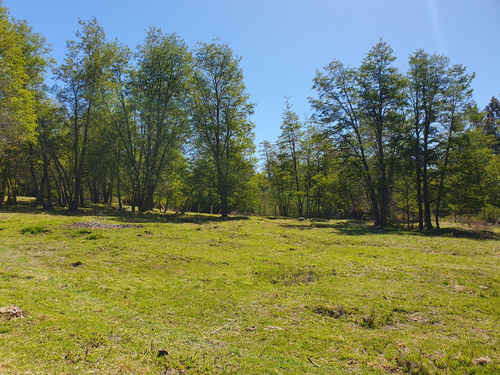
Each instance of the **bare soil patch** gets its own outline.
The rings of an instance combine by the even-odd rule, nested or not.
[[[27,313],[18,307],[14,306],[12,307],[0,307],[0,317],[9,320],[16,318],[25,318],[27,315]]]
[[[114,229],[137,228],[141,228],[144,226],[140,224],[112,224],[100,222],[95,222],[91,221],[93,222],[79,222],[71,224],[68,225],[68,227],[76,229],[87,229],[85,228],[94,229]]]

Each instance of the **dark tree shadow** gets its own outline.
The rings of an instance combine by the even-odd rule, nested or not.
[[[375,227],[366,222],[358,220],[347,220],[330,222],[326,220],[315,220],[313,219],[306,222],[288,223],[282,224],[282,227],[304,230],[312,230],[316,228],[331,229],[336,233],[347,235],[359,236],[371,234],[380,235],[386,234],[397,235],[433,237],[444,237],[465,238],[479,240],[500,240],[500,234],[493,231],[485,230],[479,230],[455,228],[444,228],[425,231],[411,230],[395,227],[383,228],[383,229]],[[290,219],[290,221],[296,221],[296,219]]]
[[[484,230],[463,229],[457,228],[442,228],[438,229],[435,229],[421,233],[426,236],[464,238],[480,240],[500,240],[500,234],[492,231]]]
[[[63,208],[55,208],[51,210],[45,210],[41,207],[35,208],[28,202],[19,202],[14,205],[4,205],[0,207],[0,212],[10,212],[31,214],[35,215],[40,214],[45,214],[75,218],[92,218],[97,220],[101,217],[105,217],[120,223],[132,224],[159,223],[170,223],[174,224],[189,223],[201,224],[215,222],[226,222],[248,220],[248,216],[232,216],[226,219],[216,215],[191,213],[181,214],[171,213],[173,212],[161,213],[156,211],[140,212],[132,212],[129,210],[120,210],[116,207],[99,204],[90,204],[82,205],[78,211],[73,211]]]

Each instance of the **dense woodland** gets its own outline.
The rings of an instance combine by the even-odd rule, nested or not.
[[[81,21],[73,39],[68,41],[65,60],[57,64],[50,57],[50,50],[43,36],[33,32],[27,22],[13,19],[6,8],[0,6],[0,202],[14,205],[18,196],[34,196],[37,205],[49,210],[56,206],[76,210],[86,202],[101,203],[143,212],[154,208],[215,213],[227,217],[231,212],[313,218],[352,217],[372,220],[379,227],[402,224],[422,230],[438,227],[440,217],[454,215],[474,216],[494,222],[500,218],[500,103],[494,96],[483,110],[472,100],[473,74],[461,65],[453,65],[447,57],[417,50],[409,58],[407,72],[400,72],[394,65],[395,57],[390,46],[382,40],[375,45],[357,67],[348,67],[335,60],[311,77],[315,96],[309,99],[314,115],[302,120],[285,100],[280,135],[274,142],[265,142],[255,148],[251,118],[254,106],[246,89],[239,59],[228,45],[218,40],[190,48],[176,34],[166,34],[153,26],[148,30],[143,43],[134,50],[116,40],[110,42],[96,19]],[[49,87],[47,77],[51,71],[56,84]]]

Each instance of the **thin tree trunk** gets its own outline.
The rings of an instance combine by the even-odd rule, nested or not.
[[[29,149],[29,167],[36,199],[35,204],[37,208],[39,205],[43,205],[43,201],[41,191],[39,186],[37,180],[36,172],[34,166],[34,156],[33,145],[30,143],[28,147]]]

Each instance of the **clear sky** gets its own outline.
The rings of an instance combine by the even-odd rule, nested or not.
[[[194,47],[197,41],[208,42],[217,37],[227,44],[241,57],[246,85],[252,101],[257,105],[252,120],[255,124],[256,143],[266,140],[274,142],[278,136],[285,96],[289,96],[296,112],[303,118],[311,112],[307,98],[314,94],[311,89],[315,71],[322,68],[335,58],[348,65],[358,66],[368,50],[382,38],[391,45],[397,58],[396,64],[402,71],[406,71],[408,56],[417,49],[422,48],[429,53],[438,53],[450,57],[452,64],[462,64],[477,75],[473,83],[475,99],[481,109],[485,107],[493,95],[500,99],[500,0],[251,0],[80,0],[3,0],[3,5],[10,9],[13,17],[27,20],[36,32],[43,34],[53,47],[53,57],[61,63],[66,52],[65,41],[72,38],[79,26],[76,20],[96,17],[110,39],[116,38],[133,48],[142,42],[149,26],[160,27],[165,33],[177,33],[190,47]]]

